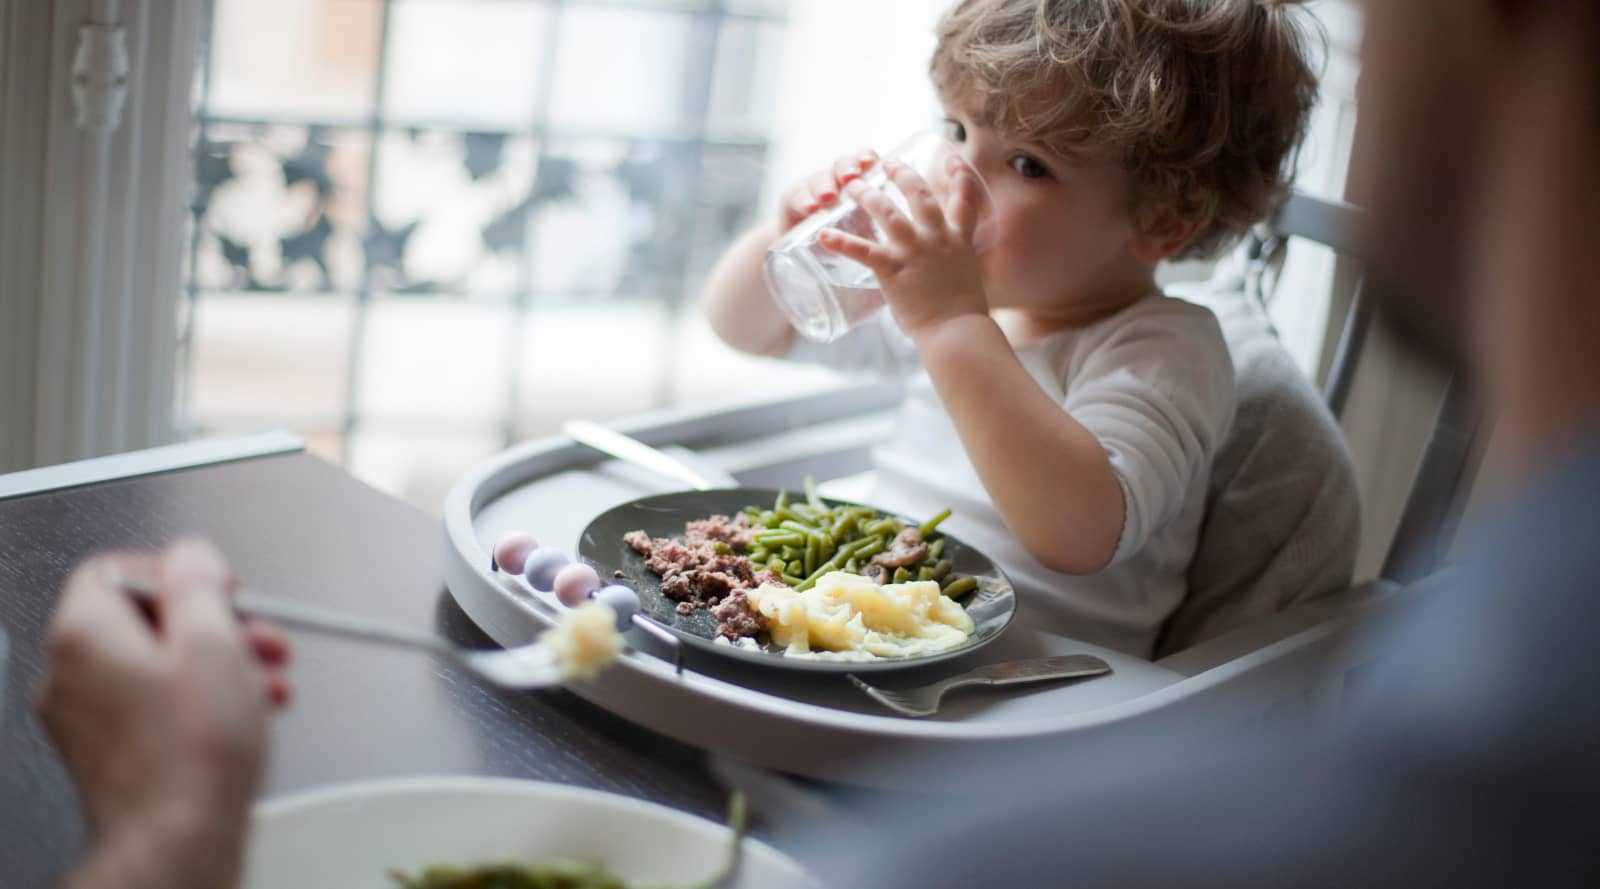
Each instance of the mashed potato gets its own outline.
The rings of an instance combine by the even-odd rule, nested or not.
[[[565,612],[558,625],[540,634],[539,641],[554,653],[558,668],[564,677],[577,678],[591,678],[602,668],[611,662],[624,647],[624,641],[616,628],[617,616],[613,609],[605,605],[591,601]]]
[[[859,575],[834,571],[820,578],[812,588],[802,592],[780,585],[764,585],[748,594],[751,605],[765,620],[774,643],[786,648],[785,655],[865,660],[880,657],[902,657],[937,653],[961,646],[974,631],[974,623],[959,604],[941,594],[938,582],[926,581],[881,585]]]

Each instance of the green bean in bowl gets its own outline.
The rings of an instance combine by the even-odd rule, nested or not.
[[[748,827],[748,808],[742,793],[735,792],[730,799],[728,824],[730,843],[727,858],[715,872],[701,882],[686,886],[626,881],[600,864],[580,861],[558,861],[543,863],[502,862],[466,867],[443,865],[429,866],[414,874],[391,869],[390,876],[399,889],[711,889],[724,885],[738,872],[743,852],[743,840]]]

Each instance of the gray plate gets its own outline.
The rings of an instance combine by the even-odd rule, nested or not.
[[[641,529],[653,537],[682,537],[687,521],[719,514],[731,516],[750,504],[772,504],[779,493],[776,489],[738,488],[701,491],[686,491],[644,497],[613,508],[598,516],[586,527],[580,539],[579,557],[596,567],[603,580],[616,578],[615,572],[638,591],[643,612],[667,628],[687,644],[701,650],[742,661],[791,670],[830,673],[868,673],[920,667],[959,657],[991,642],[1008,626],[1015,612],[1015,590],[1000,569],[982,553],[946,533],[944,555],[952,561],[954,572],[976,577],[979,588],[958,600],[975,622],[975,631],[963,646],[937,654],[866,661],[833,661],[786,657],[779,646],[756,650],[715,643],[716,621],[704,607],[680,616],[673,601],[660,592],[660,577],[644,568],[644,559],[622,540],[626,533]],[[858,505],[849,502],[823,498],[829,505]]]

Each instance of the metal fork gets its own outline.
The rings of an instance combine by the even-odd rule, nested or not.
[[[546,646],[535,643],[494,650],[477,650],[462,648],[435,635],[398,628],[341,613],[319,609],[289,601],[243,592],[234,597],[232,605],[236,614],[263,617],[283,625],[311,632],[358,641],[427,652],[452,660],[473,674],[502,687],[525,690],[557,685],[565,678],[554,652]],[[122,576],[119,584],[139,605],[149,608],[157,593],[157,584],[148,577]]]
[[[898,690],[881,689],[862,680],[854,674],[848,674],[849,680],[874,700],[899,714],[910,717],[926,717],[936,713],[943,695],[952,689],[965,686],[1005,686],[1054,680],[1095,676],[1110,672],[1111,668],[1103,659],[1090,655],[1073,655],[1028,659],[981,666],[971,671],[920,687]]]

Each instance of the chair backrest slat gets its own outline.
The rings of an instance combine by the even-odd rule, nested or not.
[[[1457,377],[1448,387],[1441,410],[1424,450],[1418,474],[1402,511],[1398,529],[1387,550],[1381,577],[1405,583],[1438,569],[1445,556],[1453,523],[1460,511],[1462,489],[1467,483],[1479,418],[1471,393]],[[1297,237],[1321,244],[1358,261],[1363,257],[1359,236],[1362,210],[1351,205],[1319,199],[1296,191],[1275,216],[1269,228],[1280,238]],[[1359,280],[1349,305],[1323,393],[1334,416],[1342,419],[1357,375],[1367,338],[1371,335],[1375,311]]]

